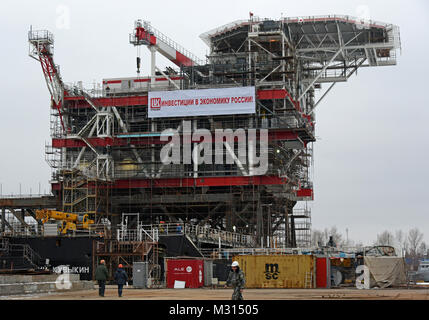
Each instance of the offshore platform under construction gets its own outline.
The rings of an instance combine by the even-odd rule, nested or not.
[[[161,237],[167,235],[184,235],[198,250],[212,248],[286,248],[309,247],[311,238],[311,213],[307,204],[314,196],[312,177],[316,108],[337,82],[345,82],[361,67],[390,66],[396,64],[396,53],[400,46],[399,28],[395,25],[335,15],[329,16],[273,19],[259,19],[250,14],[250,19],[236,21],[202,34],[201,38],[211,49],[205,60],[199,59],[145,21],[137,20],[129,39],[130,44],[137,47],[137,77],[103,79],[102,84],[91,88],[84,88],[81,83],[68,84],[63,81],[53,55],[54,37],[49,31],[29,31],[30,56],[40,62],[51,97],[51,129],[52,143],[46,147],[46,160],[52,168],[52,196],[35,198],[0,198],[2,237],[9,243],[26,238],[34,238],[31,247],[37,252],[35,241],[48,235],[50,222],[54,222],[56,237],[58,221],[65,221],[58,230],[69,239],[71,234],[96,238],[92,251],[87,249],[86,254],[95,258],[103,257],[111,261],[131,263],[152,250],[152,261],[162,252],[158,246]],[[141,59],[138,52],[145,45],[151,52],[150,75],[140,76]],[[223,132],[219,146],[193,134],[198,131],[214,137]],[[160,54],[172,61],[172,67],[157,68],[156,55]],[[165,162],[165,158],[176,152],[180,155],[180,161]],[[241,135],[244,131],[244,151],[240,149]],[[205,162],[195,161],[203,150]],[[34,227],[26,218],[32,216],[35,222]],[[65,257],[58,260],[67,264]],[[179,144],[174,139],[178,134]]]

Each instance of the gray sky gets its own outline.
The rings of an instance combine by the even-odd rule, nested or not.
[[[282,16],[306,16],[331,14],[358,15],[361,7],[366,5],[371,19],[399,25],[401,29],[402,53],[397,66],[360,69],[347,83],[338,83],[318,107],[316,133],[319,140],[315,143],[314,170],[315,201],[311,204],[313,228],[321,229],[335,225],[343,235],[349,228],[349,238],[369,244],[384,230],[407,230],[417,226],[425,235],[425,241],[429,244],[429,189],[428,148],[429,128],[426,122],[429,117],[429,104],[427,78],[429,71],[425,59],[429,51],[429,3],[425,1],[277,1],[125,1],[44,1],[17,1],[0,4],[0,33],[2,41],[0,56],[2,77],[0,91],[2,97],[0,131],[0,181],[3,194],[19,193],[19,183],[22,194],[37,193],[39,189],[49,191],[50,168],[44,159],[44,144],[50,141],[49,126],[49,96],[39,63],[28,57],[27,32],[32,24],[34,29],[48,29],[55,34],[55,62],[60,65],[64,82],[83,81],[86,85],[103,78],[135,76],[136,49],[128,43],[128,35],[132,30],[134,21],[139,18],[151,21],[153,26],[198,56],[203,58],[209,48],[198,38],[201,33],[238,19],[247,19],[250,10],[257,16],[277,19]],[[143,74],[148,74],[150,66],[148,50],[142,48]],[[158,67],[169,65],[168,61],[158,55]]]

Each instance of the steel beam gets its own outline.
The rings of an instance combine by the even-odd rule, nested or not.
[[[347,46],[347,45],[360,35],[362,33],[359,33],[345,44],[346,45],[341,46],[338,48],[335,49],[337,50],[336,52],[330,60],[325,65],[317,75],[309,84],[302,93],[297,100],[300,101],[304,96],[307,92],[322,75],[323,73],[336,58],[339,54],[343,52],[343,51]]]
[[[3,207],[2,210],[2,218],[1,216],[2,224],[2,232],[5,232],[5,226],[7,226],[14,234],[15,232],[15,231],[11,224],[10,224],[6,218],[6,211],[5,213],[6,208]]]
[[[18,214],[13,208],[9,207],[7,209],[17,218],[24,227],[28,229],[29,227],[29,226],[25,221],[23,216],[22,218],[21,214]]]
[[[5,230],[6,219],[5,218],[5,209],[6,208],[2,207],[1,223],[1,232],[4,232]]]
[[[56,196],[43,196],[41,197],[34,197],[28,198],[30,197],[14,198],[0,198],[0,207],[24,208],[56,208],[57,200]]]

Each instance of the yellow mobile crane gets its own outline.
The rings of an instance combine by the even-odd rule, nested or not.
[[[59,211],[44,209],[36,210],[36,219],[40,219],[43,224],[47,223],[51,219],[61,221],[61,225],[59,226],[59,230],[61,234],[65,234],[69,231],[73,231],[85,229],[88,230],[90,225],[95,223],[95,221],[90,219],[89,218],[88,214],[81,215],[73,213],[70,213]]]

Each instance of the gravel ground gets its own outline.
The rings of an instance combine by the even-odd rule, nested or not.
[[[243,295],[245,300],[429,300],[429,289],[424,288],[420,289],[379,289],[363,290],[342,288],[340,289],[245,289]],[[231,300],[232,289],[212,289],[208,288],[198,289],[142,289],[124,288],[123,297],[119,298],[117,295],[117,290],[115,286],[107,286],[104,298],[98,296],[98,289],[81,291],[68,292],[44,294],[37,295],[0,297],[0,299],[15,300],[88,300]]]

